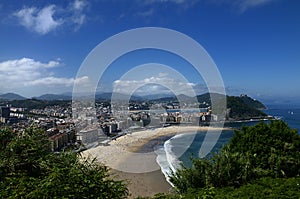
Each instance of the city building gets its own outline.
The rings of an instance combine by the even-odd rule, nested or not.
[[[7,123],[9,119],[10,115],[10,108],[8,107],[0,107],[0,119],[1,123]]]

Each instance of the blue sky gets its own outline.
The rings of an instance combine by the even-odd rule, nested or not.
[[[160,27],[172,29],[188,35],[202,45],[210,55],[216,64],[222,76],[228,93],[236,95],[246,93],[258,99],[299,100],[300,96],[300,1],[296,0],[97,0],[85,1],[81,0],[69,1],[25,1],[14,0],[0,2],[0,93],[15,92],[27,97],[37,96],[47,93],[59,93],[70,92],[80,65],[91,50],[101,42],[117,33],[134,28],[147,27]],[[205,91],[205,85],[202,79],[189,64],[172,54],[155,50],[142,50],[121,57],[112,64],[101,79],[100,86],[103,91],[110,91],[113,85],[121,82],[117,80],[131,68],[138,65],[153,62],[164,64],[172,67],[180,72],[194,87],[200,93]],[[148,78],[156,78],[158,84],[172,80],[171,76],[162,75],[162,71],[150,71],[145,75],[138,75],[137,79],[132,81],[144,82]],[[124,85],[123,91],[126,92],[126,87],[132,84],[129,79]],[[159,87],[154,87],[150,94],[161,91]],[[139,94],[148,94],[149,89],[141,89]],[[174,84],[178,83],[175,79]]]

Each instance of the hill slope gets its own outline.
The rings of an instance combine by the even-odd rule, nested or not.
[[[227,96],[227,108],[230,109],[229,114],[229,118],[231,118],[235,120],[241,120],[246,119],[259,118],[267,116],[265,113],[260,110],[258,110],[266,107],[260,102],[248,97],[247,98],[243,97],[229,96]]]
[[[9,100],[7,101],[16,100],[22,100],[26,99],[26,98],[20,95],[13,93],[4,93],[6,94],[1,94],[0,96],[0,100]]]

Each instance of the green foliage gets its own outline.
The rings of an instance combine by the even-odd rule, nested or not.
[[[267,177],[254,180],[248,183],[237,188],[231,186],[227,187],[219,188],[209,187],[194,189],[189,189],[186,193],[182,194],[159,194],[152,198],[157,199],[179,199],[177,198],[186,199],[200,199],[209,198],[222,199],[251,198],[269,198],[296,199],[300,198],[300,177],[284,178],[275,178]]]
[[[14,100],[9,102],[13,107],[17,107],[26,108],[30,110],[33,109],[43,109],[47,107],[48,106],[52,106],[56,105],[61,107],[66,108],[71,104],[71,101],[69,100],[48,100],[50,101],[44,100],[30,99],[27,99],[23,100]],[[0,102],[0,105],[6,105],[7,102]]]
[[[257,109],[266,109],[266,108],[262,103],[257,100],[253,99],[252,98],[247,96],[248,95],[241,95],[240,97],[246,105],[250,106]]]
[[[201,102],[205,102],[209,104],[210,105],[212,104],[211,99],[214,99],[214,105],[215,105],[214,109],[217,110],[217,114],[218,114],[218,110],[222,110],[222,114],[223,112],[223,104],[218,102],[222,102],[224,99],[226,97],[227,102],[227,106],[230,110],[229,117],[236,120],[240,120],[256,118],[261,118],[267,116],[265,113],[260,110],[261,109],[265,109],[266,107],[260,102],[249,97],[245,95],[240,96],[238,97],[236,96],[224,96],[220,94],[214,93],[208,93],[201,95],[197,96],[198,101]]]
[[[8,130],[9,129],[0,130],[0,142],[4,143],[1,148],[0,155],[1,159],[0,164],[1,171],[0,172],[1,178],[8,175],[17,176],[26,175],[30,177],[38,176],[41,172],[41,168],[39,166],[39,162],[49,153],[48,149],[49,143],[47,140],[45,134],[41,130],[29,128],[25,130],[22,134],[18,135]]]
[[[1,140],[0,149],[1,151],[5,149],[9,142],[12,142],[10,141],[14,138],[14,134],[11,133],[9,129],[5,128],[1,131],[0,132],[0,142]]]
[[[278,178],[274,179],[269,177],[265,178],[261,178],[238,188],[230,187],[220,188],[216,188],[212,187],[190,190],[186,193],[181,195],[162,195],[159,197],[153,197],[156,199],[176,199],[180,198],[185,199],[206,199],[210,198],[221,199],[252,198],[275,198],[292,199],[296,199],[300,198],[300,177],[286,178]]]
[[[239,187],[253,180],[265,177],[282,178],[299,176],[300,172],[300,137],[296,131],[289,128],[287,124],[282,121],[274,121],[269,124],[261,123],[252,127],[243,127],[240,131],[236,131],[230,142],[218,153],[214,155],[211,159],[194,159],[192,168],[188,168],[184,167],[172,175],[170,179],[180,193],[185,193],[190,189],[195,189],[211,187],[221,188],[230,186],[235,187]]]
[[[255,100],[251,99],[247,99],[250,97],[242,97],[228,96],[227,99],[227,108],[231,109],[230,110],[229,117],[237,120],[239,119],[243,119],[260,118],[266,116],[266,114],[259,110],[257,109],[262,109],[264,106],[259,102],[258,101],[252,102],[250,102]]]
[[[295,199],[300,197],[300,177],[296,177],[285,179],[287,178],[279,178],[273,179],[275,178],[266,177],[268,178],[262,178],[249,183],[238,188],[231,187],[219,188],[203,188],[195,190],[190,191],[187,193],[180,196],[184,199],[199,198],[209,198],[222,199],[227,198],[225,199],[248,198],[276,198]],[[213,190],[210,192],[206,191],[208,190]]]
[[[290,129],[286,123],[282,121],[272,121],[269,125],[262,123],[252,127],[245,127],[240,130],[242,131],[235,131],[235,134],[227,146],[227,149],[234,153],[238,153],[246,159],[247,157],[251,168],[254,168],[252,175],[257,176],[286,177],[291,177],[300,174],[300,137],[296,130]]]
[[[237,189],[230,188],[234,191],[226,190],[221,190],[221,189],[217,191],[218,195],[219,196],[215,198],[225,198],[221,195],[225,194],[226,198],[283,198],[299,198],[300,196],[300,179],[299,177],[287,178],[272,178],[268,177],[266,178],[262,178],[254,181]]]
[[[123,181],[117,181],[112,179],[108,173],[108,168],[93,161],[81,158],[79,154],[68,152],[64,152],[56,154],[52,153],[48,150],[49,143],[43,131],[33,128],[24,130],[26,131],[19,135],[13,133],[7,129],[0,130],[0,142],[3,143],[0,153],[0,198],[108,198],[125,198],[128,193],[127,189]]]

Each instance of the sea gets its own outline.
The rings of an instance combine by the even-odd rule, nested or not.
[[[206,134],[206,132],[197,133],[197,134],[191,132],[191,133],[178,134],[168,140],[160,145],[156,146],[155,151],[157,155],[157,162],[160,166],[162,171],[166,178],[168,182],[172,185],[169,180],[169,175],[177,169],[181,167],[182,164],[187,167],[191,167],[191,158],[195,158],[199,157],[199,151]],[[293,129],[297,129],[300,135],[300,106],[286,105],[268,105],[268,107],[264,112],[269,115],[273,116],[277,119],[283,120]],[[233,130],[223,130],[217,142],[214,147],[208,155],[208,157],[222,148],[226,144],[228,143],[230,139],[233,135]],[[239,128],[243,126],[253,126],[261,121],[251,121],[243,122],[239,121],[226,124],[226,126],[235,128]],[[268,120],[263,122],[269,122]]]

